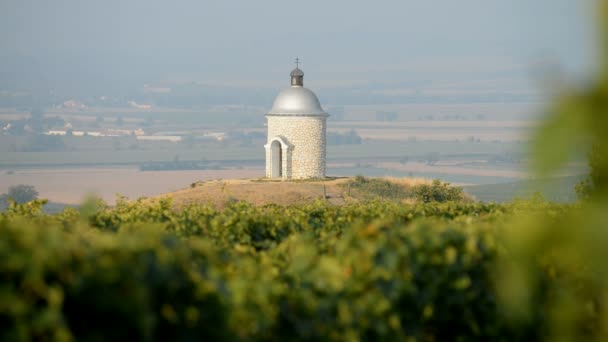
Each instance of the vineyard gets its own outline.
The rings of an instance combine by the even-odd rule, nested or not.
[[[324,200],[296,205],[255,205],[233,200],[220,209],[199,204],[176,206],[168,199],[120,201],[112,208],[92,199],[80,207],[49,215],[42,212],[43,200],[11,205],[0,216],[0,341],[121,341],[125,340],[166,341],[226,340],[231,341],[497,341],[608,341],[608,227],[608,115],[608,0],[596,1],[598,66],[593,79],[559,85],[556,97],[536,131],[532,148],[534,174],[540,177],[556,174],[578,151],[589,152],[589,176],[575,187],[579,200],[573,204],[555,204],[536,197],[504,204],[477,203],[463,197],[463,193],[437,181],[401,192],[383,182],[359,179],[345,186],[350,195],[376,194],[357,202],[335,205]]]
[[[594,306],[602,293],[584,272],[562,272],[543,257],[532,268],[539,277],[530,290],[529,309],[524,317],[515,315],[501,299],[509,289],[500,285],[496,269],[510,252],[504,229],[522,216],[541,215],[544,220],[557,222],[574,208],[535,200],[502,205],[458,202],[409,204],[378,200],[335,207],[320,201],[302,206],[281,207],[273,204],[258,208],[243,202],[229,203],[221,212],[209,206],[194,205],[175,210],[170,200],[121,202],[112,209],[92,200],[78,211],[70,208],[57,215],[42,214],[42,200],[13,206],[0,215],[0,339],[7,340],[307,340],[402,340],[439,341],[443,340],[538,339],[549,331],[552,298],[561,292],[580,291],[581,286],[589,286],[582,295],[588,300],[575,307],[585,313],[576,326],[576,332],[593,337],[603,317],[600,306]]]

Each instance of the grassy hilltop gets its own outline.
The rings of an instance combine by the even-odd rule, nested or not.
[[[259,206],[274,204],[285,206],[292,205],[303,205],[318,200],[325,200],[330,204],[341,205],[375,199],[380,199],[412,203],[418,201],[431,201],[428,197],[424,199],[425,191],[431,192],[435,191],[435,195],[444,194],[452,199],[461,199],[465,197],[459,189],[451,186],[447,183],[433,182],[424,179],[404,178],[369,178],[359,176],[355,177],[331,178],[323,180],[286,181],[277,181],[258,179],[226,180],[217,180],[192,183],[189,188],[161,195],[156,198],[171,198],[176,207],[181,207],[192,204],[210,204],[218,208],[222,208],[229,202],[244,201]]]

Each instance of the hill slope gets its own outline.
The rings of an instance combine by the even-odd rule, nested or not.
[[[157,196],[161,198],[171,197],[177,206],[181,206],[196,203],[208,203],[221,208],[228,202],[237,200],[249,202],[256,205],[277,204],[283,205],[302,204],[329,196],[332,202],[343,202],[340,189],[338,185],[347,179],[341,179],[321,181],[289,182],[252,180],[218,180],[193,183],[192,187]]]
[[[231,180],[218,180],[193,183],[192,187],[157,196],[157,198],[172,198],[176,206],[182,206],[195,203],[209,203],[221,209],[229,201],[246,201],[259,206],[270,204],[287,205],[307,204],[313,201],[326,199],[330,203],[338,205],[369,198],[371,194],[358,191],[350,191],[347,183],[354,178],[335,178],[326,180],[292,181],[287,182],[255,179]],[[425,180],[413,179],[397,179],[385,178],[385,180],[396,187],[410,186],[429,182]],[[401,200],[402,198],[394,198]]]

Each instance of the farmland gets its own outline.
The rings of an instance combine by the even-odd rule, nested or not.
[[[115,108],[96,108],[89,111],[49,111],[45,116],[50,119],[58,117],[85,131],[145,128],[147,134],[182,134],[185,140],[177,142],[137,140],[135,136],[64,136],[55,138],[57,145],[53,150],[40,150],[47,142],[36,143],[36,136],[31,134],[15,135],[0,135],[0,193],[15,185],[30,184],[39,189],[40,195],[55,202],[76,204],[89,193],[94,193],[112,204],[117,193],[132,198],[152,196],[182,188],[193,182],[220,178],[231,179],[257,178],[264,175],[263,149],[265,129],[255,122],[233,123],[221,122],[201,122],[196,111],[162,109],[152,112]],[[358,107],[349,107],[345,120],[329,122],[329,132],[354,133],[362,139],[360,144],[340,144],[327,146],[328,175],[341,177],[359,175],[381,177],[385,176],[432,179],[438,178],[460,185],[479,185],[517,182],[528,179],[528,132],[537,124],[530,120],[504,120],[500,113],[482,120],[428,120],[424,118],[431,110],[424,106],[404,107],[399,121],[387,122],[373,120],[373,113],[363,117],[364,111]],[[579,175],[586,172],[586,164],[579,159],[562,171],[566,175]],[[27,115],[4,108],[2,119],[23,120]],[[174,163],[167,171],[141,172],[142,169],[155,169],[144,165],[161,165]],[[222,141],[201,138],[210,133],[225,134],[229,137]],[[180,162],[204,166],[199,170],[179,170]],[[454,105],[452,113],[462,118],[464,109]],[[422,119],[407,113],[415,113],[414,109],[421,110]],[[181,116],[185,121],[166,121],[169,114],[172,119]],[[119,126],[115,121],[120,116],[123,123]],[[155,120],[143,126],[151,116]]]

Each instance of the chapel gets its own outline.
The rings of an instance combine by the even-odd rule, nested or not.
[[[265,147],[266,155],[266,178],[285,180],[298,179],[325,178],[326,168],[326,123],[328,115],[322,108],[317,96],[310,90],[304,87],[303,79],[305,74],[299,67],[299,60],[296,58],[296,68],[290,73],[291,81],[290,86],[281,91],[276,98],[271,110],[266,114],[268,134]]]

